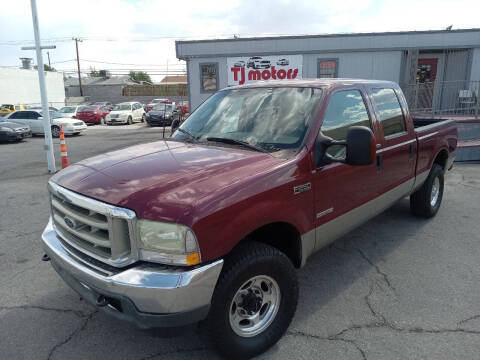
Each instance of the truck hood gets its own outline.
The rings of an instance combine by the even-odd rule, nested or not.
[[[139,218],[143,218],[175,222],[191,208],[203,197],[264,172],[283,161],[268,154],[233,148],[168,141],[160,141],[122,149],[87,159],[66,168],[52,177],[52,181],[68,189],[104,202],[134,210]]]

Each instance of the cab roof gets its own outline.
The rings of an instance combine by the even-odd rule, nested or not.
[[[318,88],[325,87],[338,87],[359,84],[372,85],[385,86],[398,87],[397,83],[391,81],[379,80],[356,79],[348,78],[317,78],[313,79],[284,80],[276,80],[260,81],[250,84],[231,86],[221,90],[232,89],[274,87],[314,87]]]

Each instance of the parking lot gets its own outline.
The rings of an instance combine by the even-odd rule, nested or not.
[[[479,359],[480,345],[480,164],[457,164],[447,178],[442,208],[434,219],[426,220],[410,216],[408,199],[404,199],[390,209],[311,257],[306,266],[298,272],[300,283],[300,297],[296,315],[286,335],[269,351],[260,357],[268,359]],[[0,323],[0,359],[206,359],[217,358],[203,327],[195,325],[177,329],[140,330],[107,317],[82,301],[59,277],[49,264],[41,261],[40,235],[49,217],[49,209],[46,185],[48,178],[42,137],[35,137],[19,143],[0,144]],[[148,128],[143,123],[129,126],[90,126],[84,135],[66,138],[71,163],[115,149],[161,139],[163,128]],[[60,164],[58,140],[54,140],[58,164]]]

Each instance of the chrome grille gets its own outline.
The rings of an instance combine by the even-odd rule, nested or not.
[[[49,181],[49,187],[51,198],[52,219],[56,231],[61,240],[77,250],[93,258],[115,266],[121,266],[126,265],[134,261],[135,248],[134,231],[135,213],[131,210],[117,207],[80,195],[57,185]]]

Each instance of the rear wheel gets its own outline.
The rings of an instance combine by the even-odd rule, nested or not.
[[[410,196],[410,206],[412,213],[418,216],[429,218],[435,216],[440,207],[443,196],[444,184],[444,170],[440,165],[434,164],[427,179],[424,183],[415,193]]]
[[[219,351],[228,358],[245,359],[262,353],[278,341],[287,329],[294,315],[296,309],[298,296],[298,285],[294,267],[290,260],[281,252],[275,248],[261,243],[251,242],[240,246],[226,261],[212,299],[211,307],[207,321],[213,339]]]
[[[147,115],[143,114],[141,120],[142,123],[145,122],[146,118],[146,116]]]
[[[132,118],[133,117],[129,116],[127,122],[128,125],[131,125],[132,123]]]
[[[57,126],[55,125],[51,127],[52,138],[53,137],[58,138],[60,135],[60,128]]]

